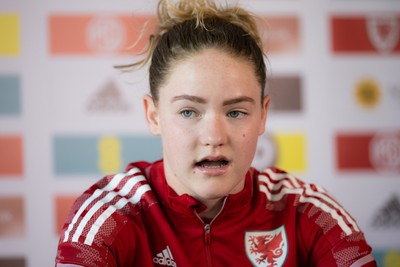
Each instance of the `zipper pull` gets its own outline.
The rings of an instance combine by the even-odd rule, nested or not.
[[[204,238],[205,242],[206,245],[210,245],[211,239],[210,233],[211,229],[211,228],[210,224],[206,224],[204,227],[205,234]]]

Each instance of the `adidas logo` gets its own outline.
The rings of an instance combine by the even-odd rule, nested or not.
[[[399,198],[395,195],[391,197],[377,213],[372,223],[373,226],[379,228],[391,228],[400,229],[400,202]]]
[[[122,94],[118,88],[114,81],[110,80],[91,98],[86,110],[93,112],[125,112],[129,110],[129,106],[124,99]]]
[[[162,251],[163,252],[157,254],[156,257],[153,258],[153,262],[156,264],[166,266],[171,266],[176,267],[176,262],[175,264],[174,259],[170,250],[168,246]]]

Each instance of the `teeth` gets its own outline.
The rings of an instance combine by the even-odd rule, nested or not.
[[[227,162],[225,161],[203,161],[205,162],[201,162],[198,164],[202,167],[207,168],[221,168],[225,166],[226,166]]]

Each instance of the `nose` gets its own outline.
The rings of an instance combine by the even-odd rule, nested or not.
[[[202,145],[217,147],[222,146],[227,143],[228,138],[227,131],[224,119],[216,115],[211,115],[203,119],[203,123],[204,122],[201,128],[201,136],[200,138]]]

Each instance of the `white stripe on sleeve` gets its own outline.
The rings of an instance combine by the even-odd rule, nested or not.
[[[123,173],[117,174],[113,177],[105,187],[101,189],[96,189],[92,195],[87,199],[86,199],[77,212],[74,216],[66,231],[65,232],[63,242],[64,242],[68,241],[69,237],[70,234],[81,215],[89,205],[91,203],[97,198],[104,192],[111,191],[115,189],[125,177],[138,173],[141,171],[137,168],[131,168],[127,173]]]

